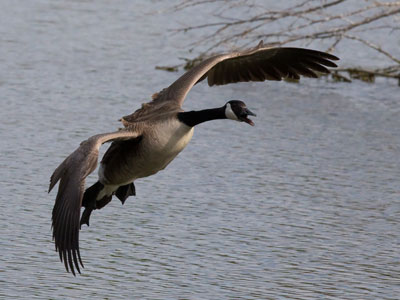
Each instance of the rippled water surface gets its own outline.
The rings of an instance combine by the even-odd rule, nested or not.
[[[223,105],[228,99],[243,99],[257,114],[255,127],[229,121],[216,121],[198,126],[191,143],[166,170],[156,175],[136,182],[137,197],[128,199],[123,207],[117,200],[93,215],[90,227],[81,231],[81,251],[85,265],[83,275],[75,277],[65,272],[52,243],[50,221],[55,193],[47,194],[49,177],[53,170],[81,141],[94,134],[113,130],[119,126],[118,118],[132,112],[153,93],[170,84],[179,74],[156,71],[154,66],[178,63],[177,57],[187,55],[184,49],[194,36],[166,34],[165,28],[177,27],[180,21],[165,13],[159,1],[20,1],[2,0],[0,6],[0,197],[1,250],[0,263],[0,298],[85,299],[399,299],[400,291],[400,170],[400,114],[399,89],[395,82],[383,81],[373,85],[358,82],[353,84],[333,83],[326,80],[303,80],[300,84],[276,83],[240,84],[216,88],[199,85],[190,93],[184,109],[198,109]],[[190,24],[189,17],[180,15],[180,19]],[[88,178],[89,184],[97,180],[95,175]]]

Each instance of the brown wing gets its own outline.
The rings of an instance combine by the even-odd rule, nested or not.
[[[163,119],[163,118],[167,119],[179,112],[183,110],[180,107],[176,102],[170,101],[154,101],[142,104],[142,107],[131,114],[123,117],[120,120],[125,127],[129,128],[136,125],[133,124],[140,122],[145,122],[147,126],[151,126],[154,120],[159,121]]]
[[[209,86],[218,85],[222,85],[231,83],[252,81],[279,80],[286,78],[299,79],[301,75],[308,77],[317,77],[316,72],[325,73],[330,73],[326,67],[338,67],[332,60],[339,60],[336,56],[323,52],[300,48],[271,48],[265,47],[261,41],[258,46],[253,49],[214,56],[204,61],[184,74],[170,86],[154,96],[154,101],[175,101],[181,105],[190,89],[197,83],[207,78]]]
[[[60,259],[64,262],[66,269],[71,271],[75,276],[75,267],[80,274],[79,263],[83,266],[79,250],[79,225],[80,211],[84,190],[85,182],[85,178],[96,169],[98,158],[98,152],[101,145],[108,141],[124,140],[135,138],[139,135],[138,132],[125,130],[120,131],[96,135],[81,143],[81,145],[60,164],[51,176],[49,189],[49,193],[60,179],[60,182],[52,215],[52,219],[53,237],[56,249],[59,253]]]

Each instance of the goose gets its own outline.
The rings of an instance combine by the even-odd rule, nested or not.
[[[194,85],[206,79],[209,86],[252,81],[279,80],[286,78],[298,80],[300,75],[316,78],[318,73],[329,73],[328,67],[338,67],[333,61],[338,60],[336,56],[323,52],[301,48],[279,47],[274,48],[265,46],[262,41],[256,47],[245,50],[216,55],[206,59],[184,74],[168,87],[153,95],[151,100],[133,113],[121,118],[123,128],[113,132],[97,134],[86,140],[56,168],[50,179],[49,193],[60,180],[52,215],[53,238],[56,250],[67,271],[75,275],[75,270],[81,274],[80,267],[84,267],[79,250],[79,232],[83,224],[89,225],[89,221],[92,211],[104,208],[115,195],[123,204],[128,197],[136,195],[134,181],[139,178],[150,176],[162,170],[186,147],[193,135],[194,126],[207,121],[219,119],[229,119],[254,126],[254,122],[248,117],[256,115],[240,100],[230,100],[220,107],[196,111],[183,111],[182,105],[188,93]],[[100,163],[97,182],[85,190],[85,178],[97,168],[100,145],[111,142]],[[85,208],[80,219],[81,207]]]

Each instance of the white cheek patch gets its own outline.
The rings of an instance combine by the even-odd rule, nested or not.
[[[225,114],[228,119],[239,121],[238,117],[236,115],[233,111],[230,103],[229,103],[226,105]]]

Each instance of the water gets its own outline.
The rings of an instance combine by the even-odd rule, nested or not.
[[[171,24],[171,15],[146,13],[165,10],[158,1],[95,1],[19,1],[3,0],[0,5],[0,121],[1,150],[0,163],[0,220],[2,231],[0,265],[0,298],[53,299],[78,298],[127,299],[397,299],[400,292],[399,266],[400,234],[399,170],[400,166],[400,108],[397,83],[386,80],[373,85],[358,82],[353,84],[333,83],[324,80],[303,80],[300,84],[278,83],[241,84],[215,88],[199,85],[190,94],[185,106],[187,110],[219,106],[229,99],[243,99],[257,114],[254,127],[229,121],[217,121],[199,126],[191,143],[167,169],[154,176],[136,182],[138,196],[127,200],[123,207],[117,200],[93,215],[90,227],[81,231],[81,251],[85,265],[83,275],[75,277],[65,272],[52,243],[50,221],[55,193],[47,194],[49,177],[53,170],[81,141],[94,134],[113,130],[120,126],[116,119],[133,111],[153,93],[170,84],[179,74],[155,71],[154,66],[178,63],[177,57],[185,55],[185,47],[192,36],[166,34],[164,30]],[[94,182],[97,176],[91,176],[87,181]],[[188,23],[187,16],[179,16]]]

